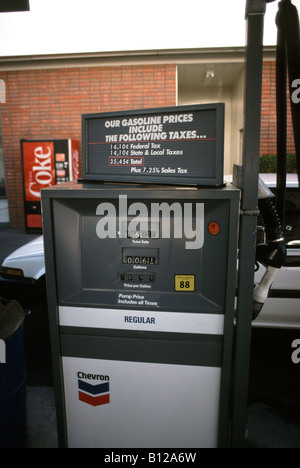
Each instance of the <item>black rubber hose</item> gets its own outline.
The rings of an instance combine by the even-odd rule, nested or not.
[[[259,199],[258,204],[263,225],[265,227],[267,244],[268,243],[280,242],[284,241],[284,234],[280,218],[271,198]]]

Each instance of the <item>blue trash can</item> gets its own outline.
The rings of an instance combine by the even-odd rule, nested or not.
[[[0,339],[4,341],[5,345],[5,362],[0,363],[0,448],[11,448],[18,447],[26,432],[26,372],[24,346],[24,338],[23,331],[25,314],[20,304],[16,301],[11,301],[7,304],[2,300],[0,300]]]

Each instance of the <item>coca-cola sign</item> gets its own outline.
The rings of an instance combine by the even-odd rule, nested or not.
[[[71,167],[70,180],[75,180],[79,179],[80,175],[80,171],[79,152],[79,142],[76,140],[71,140],[71,152],[70,150],[71,158]]]
[[[53,142],[23,142],[23,157],[24,171],[25,193],[26,201],[35,201],[40,200],[40,190],[55,184],[55,174],[54,151],[54,146]]]

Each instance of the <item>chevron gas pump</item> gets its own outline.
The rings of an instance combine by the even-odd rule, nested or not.
[[[57,414],[61,446],[80,447],[207,447],[227,446],[230,423],[230,386],[233,337],[238,215],[240,190],[224,186],[220,169],[223,164],[223,104],[83,116],[84,173],[82,181],[58,186],[43,191],[43,214],[51,333],[58,407]],[[196,186],[197,179],[205,181],[206,187]]]
[[[46,230],[53,233],[52,247],[47,252],[50,302],[55,313],[56,358],[62,377],[59,387],[62,408],[59,421],[65,443],[70,447],[212,447],[226,444],[228,434],[229,384],[231,365],[235,280],[237,226],[239,195],[238,189],[210,189],[108,186],[91,188],[72,184],[67,188],[58,188],[44,192],[44,205]],[[48,262],[56,264],[52,278]],[[47,222],[47,212],[53,216]]]

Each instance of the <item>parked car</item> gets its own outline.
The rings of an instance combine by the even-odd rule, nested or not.
[[[279,270],[271,288],[268,298],[258,318],[253,321],[254,327],[300,328],[300,193],[296,174],[289,174],[287,181],[287,191],[286,216],[284,229],[287,248],[287,256],[284,266]],[[36,291],[32,294],[46,295],[44,253],[43,237],[41,236],[17,250],[7,257],[0,268],[0,287],[13,288],[15,292],[18,287],[27,291]],[[276,185],[276,176],[272,174],[262,174],[261,176],[265,183],[273,190]],[[259,282],[266,269],[260,264],[255,276],[255,282]]]
[[[284,229],[284,233],[287,250],[287,256],[283,266],[279,269],[271,288],[267,299],[262,310],[257,319],[253,321],[253,326],[260,327],[293,328],[300,328],[300,193],[297,174],[288,174],[287,179],[286,206]],[[276,185],[276,174],[261,174],[261,177],[268,187],[275,193]],[[264,266],[260,265],[255,275],[255,282],[259,282],[265,271]]]
[[[44,249],[43,236],[40,236],[15,251],[5,259],[0,267],[0,295],[8,299],[16,299],[26,307],[30,308],[32,302],[36,303],[42,298],[45,302],[46,296]]]

